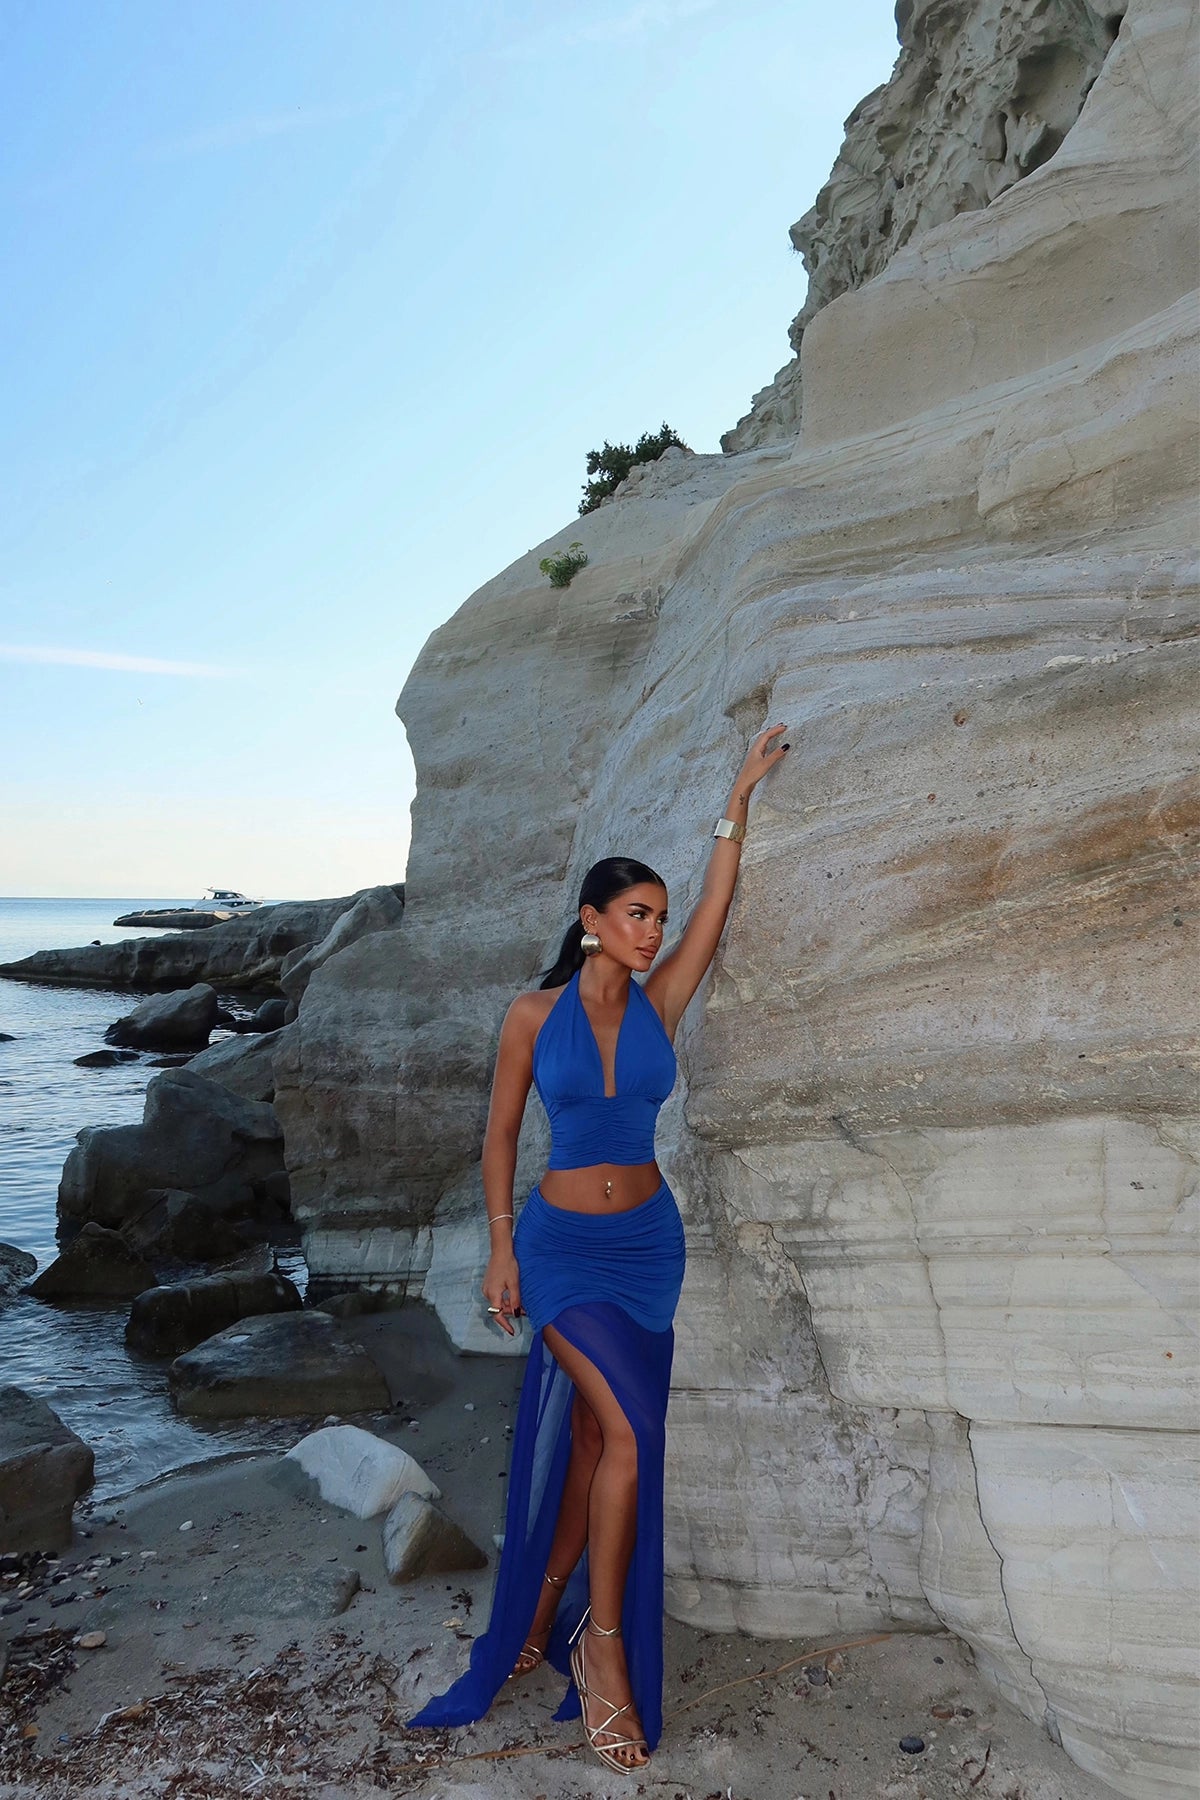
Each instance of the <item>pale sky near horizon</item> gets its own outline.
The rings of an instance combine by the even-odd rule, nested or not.
[[[0,757],[0,894],[190,896],[215,883],[270,897],[329,895],[403,877],[414,777],[394,701],[423,642],[477,586],[573,518],[588,448],[670,422],[696,450],[710,451],[788,356],[786,331],[807,283],[786,234],[828,176],[850,108],[889,75],[898,47],[886,0],[843,0],[838,9],[770,0],[354,0],[8,0],[0,10],[0,221],[5,279],[0,286]]]

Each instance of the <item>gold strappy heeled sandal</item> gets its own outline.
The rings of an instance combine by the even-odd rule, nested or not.
[[[621,1627],[606,1629],[598,1627],[591,1619],[589,1605],[572,1638],[573,1647],[570,1658],[570,1668],[581,1703],[583,1729],[589,1746],[604,1766],[618,1773],[636,1774],[648,1765],[649,1747],[645,1737],[616,1737],[612,1743],[601,1745],[598,1741],[600,1737],[613,1737],[613,1723],[634,1706],[632,1700],[619,1707],[588,1686],[584,1654],[584,1641],[588,1630],[600,1637],[611,1638],[621,1636]],[[600,1725],[588,1726],[587,1707],[589,1699],[612,1709]],[[614,1752],[627,1748],[637,1748],[647,1752],[647,1762],[629,1763],[620,1761]]]
[[[510,1682],[535,1671],[545,1659],[545,1650],[527,1641],[519,1653],[515,1668],[507,1679]],[[561,1591],[566,1587],[566,1578],[557,1578],[547,1572],[544,1576],[544,1582],[556,1590]]]

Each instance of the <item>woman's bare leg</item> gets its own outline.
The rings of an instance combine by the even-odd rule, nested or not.
[[[571,1415],[571,1449],[557,1524],[548,1559],[547,1572],[555,1582],[544,1582],[532,1624],[526,1640],[529,1645],[544,1651],[553,1624],[563,1585],[580,1559],[588,1539],[588,1506],[590,1486],[604,1444],[599,1423],[581,1394],[576,1391]],[[535,1660],[527,1660],[527,1667],[518,1662],[518,1671],[524,1673],[537,1665]]]
[[[588,1495],[587,1540],[592,1621],[605,1631],[621,1625],[626,1579],[635,1539],[638,1472],[636,1437],[626,1416],[604,1378],[592,1363],[553,1327],[546,1327],[543,1338],[597,1420],[604,1444],[592,1475]],[[627,1704],[632,1698],[622,1638],[588,1634],[585,1653],[590,1685],[609,1705],[593,1702],[587,1706],[587,1722],[594,1730],[614,1707]],[[642,1727],[634,1710],[622,1714],[601,1742],[638,1737]],[[629,1747],[615,1751],[618,1760],[631,1769],[643,1766],[649,1760],[645,1749]]]

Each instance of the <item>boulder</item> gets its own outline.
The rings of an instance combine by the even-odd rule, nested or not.
[[[245,1318],[173,1361],[168,1375],[172,1398],[180,1411],[191,1416],[215,1417],[324,1415],[330,1412],[381,1411],[392,1404],[387,1385],[375,1362],[355,1343],[345,1338],[337,1321],[318,1312],[291,1313]]]
[[[37,1260],[35,1256],[15,1246],[0,1242],[0,1303],[12,1298],[22,1290],[28,1280],[37,1272]]]
[[[263,1275],[272,1273],[276,1268],[276,1254],[272,1247],[266,1244],[253,1244],[242,1249],[236,1257],[223,1264],[218,1272],[223,1273],[239,1272]]]
[[[287,1021],[288,1002],[282,998],[273,998],[265,1001],[258,1007],[249,1022],[249,1028],[258,1033],[272,1033],[282,1028]]]
[[[197,1194],[225,1218],[253,1217],[265,1178],[282,1170],[282,1137],[271,1106],[249,1101],[187,1068],[156,1076],[147,1089],[143,1124],[84,1129],[67,1159],[60,1182],[58,1208],[63,1220],[94,1220],[115,1228],[144,1213],[153,1190],[180,1189]]]
[[[71,1543],[73,1504],[93,1482],[94,1452],[66,1427],[48,1405],[15,1386],[0,1387],[0,1553],[34,1550],[57,1551]]]
[[[223,1217],[212,1204],[190,1191],[174,1189],[148,1190],[145,1210],[121,1227],[121,1236],[142,1254],[154,1259],[193,1262],[225,1262],[241,1254],[250,1242],[259,1241],[261,1214],[257,1215],[258,1223],[243,1222],[240,1228]]]
[[[205,1047],[220,1010],[215,990],[206,983],[198,983],[189,988],[150,997],[110,1027],[105,1035],[110,1043],[134,1048],[170,1051],[195,1050]]]
[[[196,1346],[241,1318],[301,1309],[302,1299],[294,1283],[279,1273],[256,1274],[233,1271],[160,1286],[135,1298],[125,1332],[125,1341],[131,1348],[153,1355],[177,1355]]]
[[[323,1428],[306,1436],[286,1455],[317,1483],[322,1499],[366,1520],[387,1512],[403,1494],[413,1493],[427,1499],[440,1499],[440,1490],[413,1458],[402,1448],[356,1426],[338,1425]]]
[[[156,1285],[156,1274],[144,1257],[116,1231],[90,1221],[30,1285],[29,1292],[40,1300],[90,1298],[116,1299],[137,1296]]]
[[[164,930],[195,930],[209,928],[218,923],[217,915],[210,911],[203,911],[191,908],[160,908],[156,909],[143,909],[119,916],[113,922],[114,928]],[[101,940],[91,940],[97,944]]]
[[[74,1059],[74,1066],[86,1068],[106,1068],[139,1061],[138,1054],[135,1050],[111,1047],[90,1052]]]
[[[390,1581],[404,1584],[425,1575],[478,1569],[487,1566],[487,1556],[450,1518],[428,1499],[414,1492],[407,1492],[400,1497],[390,1509],[383,1528],[384,1557]]]
[[[294,1569],[237,1565],[222,1574],[218,1585],[222,1618],[241,1616],[274,1619],[324,1619],[342,1615],[362,1585],[358,1570],[339,1563],[317,1563],[310,1568]]]
[[[281,1032],[273,1030],[256,1035],[239,1036],[218,1041],[191,1059],[191,1073],[215,1082],[246,1099],[264,1102],[272,1101],[274,1093],[273,1059],[281,1041]]]
[[[260,1185],[263,1206],[274,1205],[283,1217],[287,1216],[290,1204],[290,1178],[286,1169],[281,1168],[272,1171],[263,1177]]]
[[[313,973],[333,956],[366,935],[395,929],[402,923],[405,905],[403,885],[396,887],[386,886],[368,890],[359,896],[352,907],[337,920],[318,944],[285,957],[280,974],[280,984],[289,1001],[298,1005]]]

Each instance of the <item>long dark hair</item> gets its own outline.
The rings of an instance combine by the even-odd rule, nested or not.
[[[641,861],[624,857],[609,857],[600,860],[589,869],[581,885],[578,908],[588,905],[602,913],[613,898],[632,887],[644,883],[656,884],[666,889],[666,884],[656,872]],[[584,963],[586,958],[580,946],[585,927],[577,916],[564,935],[556,962],[540,979],[540,987],[544,989],[564,985]]]

